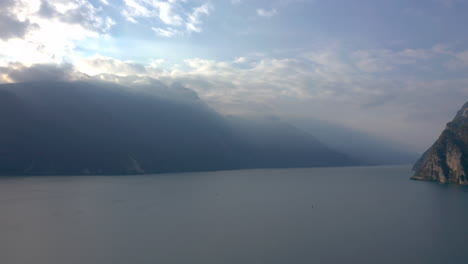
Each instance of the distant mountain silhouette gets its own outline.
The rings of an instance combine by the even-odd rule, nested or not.
[[[242,150],[244,157],[244,166],[249,167],[305,167],[328,166],[336,166],[358,164],[343,154],[332,150],[318,140],[310,134],[303,131],[288,123],[275,118],[261,117],[245,117],[227,116],[227,120],[230,125],[232,130],[244,145]]]
[[[290,125],[277,120],[256,120],[222,116],[206,105],[194,92],[179,85],[168,87],[158,81],[126,87],[104,82],[89,81],[85,82],[48,82],[5,84],[0,85],[0,174],[63,175],[102,174],[132,174],[258,168],[335,166],[356,165],[355,161],[345,155],[329,149],[310,135]]]
[[[420,154],[407,151],[405,147],[385,139],[362,132],[340,125],[324,121],[314,120],[309,119],[307,120],[286,120],[300,129],[310,133],[320,141],[335,150],[345,154],[367,165],[384,165],[407,164],[412,164],[418,159]]]

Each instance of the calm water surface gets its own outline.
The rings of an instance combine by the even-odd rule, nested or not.
[[[407,180],[411,174],[409,166],[391,167],[251,170],[222,172],[104,177],[38,177],[0,178],[0,264],[109,264],[200,263],[204,264],[243,263],[468,263],[468,188]]]

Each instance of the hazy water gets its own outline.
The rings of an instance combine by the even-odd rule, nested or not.
[[[393,167],[253,170],[204,173],[170,174],[145,176],[89,177],[44,177],[0,178],[0,264],[61,264],[82,263],[86,264],[197,263],[376,263],[468,263],[468,188],[442,185],[407,180],[411,173],[408,166]]]

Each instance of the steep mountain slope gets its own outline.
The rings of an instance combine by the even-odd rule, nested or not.
[[[282,121],[276,118],[260,117],[244,117],[228,116],[227,119],[233,131],[243,144],[242,152],[245,153],[243,159],[243,167],[306,167],[355,165],[359,163],[343,154],[330,149],[310,134],[305,132],[290,124]],[[286,154],[288,153],[295,153],[296,155]]]
[[[413,168],[416,172],[412,179],[417,180],[434,181],[442,183],[464,184],[468,184],[468,110],[468,102],[458,112],[453,121],[448,123],[441,135],[431,148],[427,150]]]
[[[155,81],[147,85],[135,85],[131,88],[103,82],[51,82],[8,84],[0,85],[0,174],[130,174],[233,169],[246,168],[345,165],[354,164],[349,158],[323,147],[310,136],[301,134],[300,148],[286,144],[297,140],[296,136],[301,133],[298,129],[293,132],[279,125],[269,125],[255,124],[259,129],[247,135],[242,128],[214,111],[201,101],[194,92],[179,86],[168,87]],[[268,130],[272,135],[270,141],[260,141]],[[278,142],[285,142],[284,146],[278,147]]]

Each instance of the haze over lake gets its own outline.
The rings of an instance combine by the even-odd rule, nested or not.
[[[0,264],[437,264],[468,264],[468,33],[468,0],[157,0],[0,0]]]
[[[466,263],[468,256],[467,231],[464,227],[468,221],[468,188],[407,180],[411,175],[410,166],[250,170],[132,176],[91,176],[69,177],[60,176],[22,177],[0,177],[0,263],[20,264],[81,263],[93,264],[162,263],[390,263]]]

